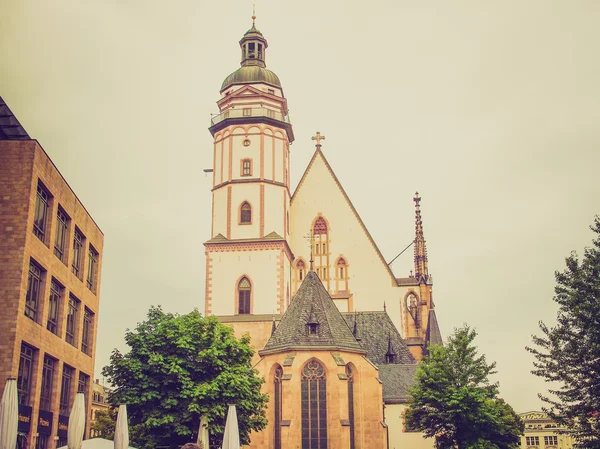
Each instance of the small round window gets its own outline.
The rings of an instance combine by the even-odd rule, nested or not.
[[[251,142],[250,141],[249,139],[245,139],[243,142],[243,145],[247,147],[248,146],[249,146]]]

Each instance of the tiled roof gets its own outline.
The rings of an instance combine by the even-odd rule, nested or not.
[[[2,98],[0,96],[0,140],[29,140],[30,137]]]
[[[434,308],[429,311],[428,323],[425,341],[425,350],[427,354],[427,348],[432,345],[443,345],[443,341]]]
[[[396,278],[397,285],[402,286],[418,286],[419,284],[419,280],[413,276],[409,277],[403,278]]]
[[[383,398],[385,403],[402,403],[407,401],[410,396],[410,389],[414,381],[415,372],[417,368],[417,364],[386,364],[382,365],[378,365],[380,379],[383,384]]]
[[[356,336],[359,340],[360,345],[367,351],[367,356],[371,362],[377,365],[386,363],[386,355],[388,351],[388,344],[391,339],[391,345],[395,358],[395,363],[414,364],[415,360],[395,326],[386,312],[382,311],[377,311],[373,312],[347,312],[342,314],[347,323],[349,328],[354,331],[356,322]]]
[[[327,291],[314,271],[309,271],[287,309],[275,331],[260,354],[279,351],[321,347],[331,349],[338,349],[361,353],[365,352],[361,345],[357,342],[342,315],[330,297]],[[317,335],[309,335],[309,322],[317,323]]]

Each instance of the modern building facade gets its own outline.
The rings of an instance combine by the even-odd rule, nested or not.
[[[103,244],[103,233],[39,143],[30,137],[0,97],[0,310],[0,392],[8,378],[17,378],[19,403],[19,443],[21,447],[35,447],[39,449],[52,449],[65,445],[69,413],[77,391],[86,395],[86,417],[90,414],[99,300]],[[89,419],[85,435],[89,435]]]

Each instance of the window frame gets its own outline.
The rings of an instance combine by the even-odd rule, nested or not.
[[[75,368],[72,367],[66,364],[63,364],[63,369],[61,379],[61,389],[59,403],[59,414],[65,416],[69,416],[70,406],[70,399],[71,395],[72,383],[75,372]]]
[[[243,177],[247,177],[252,176],[252,159],[249,158],[245,158],[241,160],[241,165],[240,176]]]
[[[239,225],[252,225],[252,208],[251,204],[247,201],[244,201],[240,206],[239,215]],[[249,207],[247,208],[249,209],[244,209],[245,206]]]
[[[29,405],[31,402],[31,393],[34,358],[36,349],[22,341],[21,345],[18,371],[17,384],[18,404],[25,405]]]
[[[59,335],[59,323],[61,304],[65,289],[63,285],[58,282],[55,278],[51,278],[50,291],[48,305],[48,317],[46,327],[49,331],[56,335]],[[54,316],[51,315],[54,310]]]
[[[77,327],[79,309],[80,307],[81,301],[77,298],[71,293],[70,293],[68,302],[67,307],[68,307],[66,320],[65,333],[65,341],[71,345],[76,347]]]
[[[73,237],[73,255],[71,267],[71,270],[74,275],[81,280],[83,279],[83,253],[85,246],[85,235],[81,231],[76,225]]]
[[[327,391],[326,372],[323,364],[316,359],[311,359],[305,365],[302,370],[301,379],[301,445],[302,449],[326,449],[328,446],[327,399],[326,401]],[[313,427],[316,422],[316,429]]]
[[[57,210],[56,219],[56,232],[54,246],[54,253],[57,258],[62,262],[66,264],[67,262],[67,254],[66,254],[68,238],[68,233],[70,218],[66,213],[63,208],[59,205]]]
[[[87,287],[92,293],[96,294],[97,288],[97,276],[98,270],[99,252],[90,244],[88,248],[88,262],[86,283]]]
[[[40,399],[40,404],[39,406],[40,410],[51,411],[52,409],[52,395],[54,378],[58,361],[47,354],[44,354],[41,386]]]
[[[81,345],[81,351],[85,354],[91,357],[92,353],[91,348],[93,340],[93,333],[94,313],[87,307],[85,307],[84,310]]]
[[[50,203],[51,195],[47,188],[43,184],[40,180],[38,180],[36,194],[36,202],[34,211],[33,228],[33,233],[45,244],[47,226],[48,224],[48,211]]]
[[[250,280],[247,276],[242,276],[237,284],[237,302],[236,307],[238,315],[247,315],[251,314],[252,310],[252,284]],[[245,280],[248,284],[248,286],[242,286],[242,284]]]
[[[40,300],[43,289],[43,277],[45,270],[36,262],[32,259],[30,259],[25,303],[24,314],[33,321],[37,323],[38,317],[38,313],[40,310]]]

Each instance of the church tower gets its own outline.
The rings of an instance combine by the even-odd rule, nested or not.
[[[417,191],[413,199],[415,203],[415,229],[414,252],[414,274],[413,279],[415,287],[410,289],[405,297],[404,316],[404,337],[411,352],[417,361],[420,361],[423,355],[427,354],[427,347],[432,344],[442,344],[441,336],[434,308],[432,293],[432,280],[428,270],[428,263],[426,243],[424,236],[420,205],[421,198]]]
[[[241,50],[241,67],[227,77],[222,84],[218,103],[219,113],[212,117],[210,131],[214,140],[213,151],[212,218],[211,239],[206,242],[206,282],[205,307],[206,315],[282,314],[291,300],[290,267],[293,256],[288,243],[290,228],[289,212],[290,208],[289,147],[294,138],[286,101],[280,81],[276,74],[266,68],[266,50],[269,43],[255,26],[253,16],[253,24],[239,42]]]

